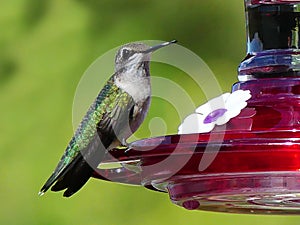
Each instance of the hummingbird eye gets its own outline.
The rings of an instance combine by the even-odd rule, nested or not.
[[[132,51],[131,51],[127,49],[123,49],[122,53],[122,57],[123,59],[127,59],[132,55]]]

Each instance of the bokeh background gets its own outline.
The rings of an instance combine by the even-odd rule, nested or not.
[[[245,31],[243,1],[239,0],[226,1],[222,0],[203,1],[199,0],[151,0],[64,0],[11,0],[0,3],[0,170],[1,181],[0,190],[0,224],[62,225],[73,224],[121,224],[125,225],[146,224],[204,224],[208,225],[221,224],[252,224],[298,224],[300,218],[295,216],[266,216],[223,214],[199,211],[195,212],[185,210],[174,205],[169,200],[167,194],[153,192],[140,187],[122,185],[91,179],[79,193],[68,199],[62,197],[61,193],[48,193],[42,197],[38,197],[37,193],[54,168],[73,132],[72,121],[72,105],[77,85],[86,69],[96,58],[112,48],[128,42],[140,40],[168,40],[176,38],[180,44],[195,52],[210,66],[224,91],[230,91],[231,85],[237,80],[236,67],[245,55]],[[167,133],[175,133],[179,122],[177,118],[170,116],[168,104],[154,98],[146,125],[153,114],[166,118]],[[138,138],[149,137],[149,128],[144,124],[138,132]],[[203,94],[199,94],[190,87],[193,97],[198,104],[205,101]],[[165,66],[153,64],[152,70],[159,74],[159,70],[165,70]],[[99,70],[99,76],[106,80],[110,74],[102,74]],[[164,72],[169,79],[176,75]],[[189,79],[181,79],[183,86]],[[158,129],[155,134],[161,134]]]

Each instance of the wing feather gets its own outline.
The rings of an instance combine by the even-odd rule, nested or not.
[[[67,189],[64,195],[69,196],[76,192],[82,187],[92,174],[94,169],[100,162],[107,149],[116,138],[122,141],[122,138],[127,138],[127,134],[130,129],[130,123],[129,119],[131,110],[134,105],[134,101],[130,95],[119,88],[113,83],[113,75],[110,80],[106,84],[90,107],[71,140],[65,152],[54,171],[41,190],[40,194],[45,193],[55,182],[55,184],[52,188],[53,191],[57,191]],[[92,160],[92,165],[88,162]]]

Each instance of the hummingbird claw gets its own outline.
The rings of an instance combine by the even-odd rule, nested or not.
[[[131,143],[127,143],[127,148],[124,152],[126,155],[132,148],[132,144]]]

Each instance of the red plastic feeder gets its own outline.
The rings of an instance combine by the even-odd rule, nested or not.
[[[248,102],[247,107],[236,117],[232,119],[225,125],[217,127],[209,133],[199,134],[174,135],[147,139],[133,142],[129,151],[116,150],[111,152],[112,157],[106,159],[105,163],[118,162],[123,166],[109,169],[98,169],[94,176],[98,178],[122,183],[142,185],[150,189],[169,193],[172,202],[189,210],[203,210],[239,213],[288,214],[300,214],[300,57],[299,52],[300,36],[300,1],[277,1],[273,0],[251,1],[246,0],[246,5],[248,44],[248,53],[246,58],[239,66],[239,82],[233,85],[233,90],[250,90],[252,97]]]

